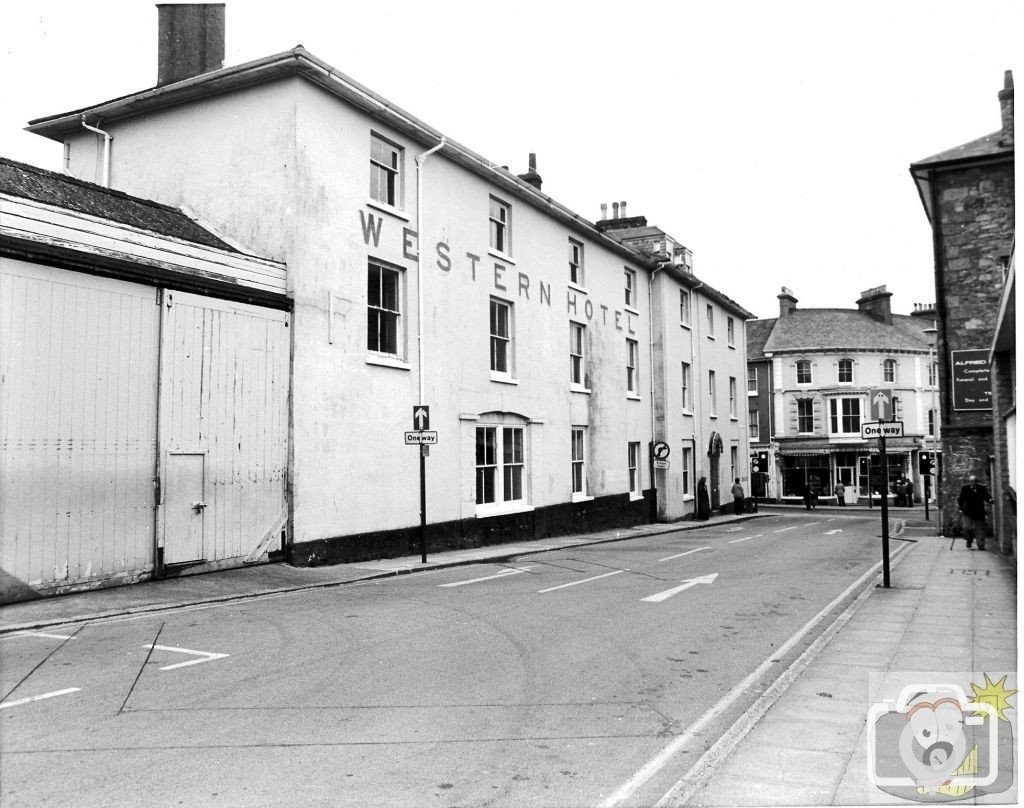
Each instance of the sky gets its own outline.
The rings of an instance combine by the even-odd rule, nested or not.
[[[780,286],[791,288],[801,308],[854,308],[862,290],[885,284],[899,314],[935,300],[930,228],[909,171],[910,163],[1000,129],[998,94],[1008,68],[1020,76],[1024,2],[1005,0],[862,0],[856,3],[794,0],[701,2],[519,0],[513,3],[405,0],[355,3],[303,0],[226,0],[226,66],[289,50],[297,44],[493,163],[524,173],[530,152],[536,153],[544,192],[591,222],[600,218],[600,204],[627,200],[629,215],[642,215],[694,251],[694,272],[758,317],[777,316]],[[148,88],[156,84],[157,10],[148,0],[37,0],[5,4],[0,25],[0,155],[60,171],[61,145],[22,131],[29,121]]]

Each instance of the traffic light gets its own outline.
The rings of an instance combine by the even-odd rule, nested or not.
[[[919,456],[919,472],[923,475],[929,475],[933,473],[933,461],[930,452],[921,452]]]
[[[768,458],[768,454],[765,450],[757,454],[753,459],[753,471],[763,473],[767,473],[769,469]]]

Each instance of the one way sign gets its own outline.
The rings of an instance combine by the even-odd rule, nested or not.
[[[414,430],[420,431],[429,430],[429,406],[424,405],[414,406],[413,415]]]
[[[869,408],[872,416],[878,421],[884,421],[891,420],[892,416],[892,402],[891,391],[880,389],[871,389],[869,396]]]

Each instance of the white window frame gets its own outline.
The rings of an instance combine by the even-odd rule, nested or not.
[[[740,475],[738,470],[739,456],[739,448],[735,445],[730,445],[730,480],[736,480]]]
[[[627,467],[629,487],[629,491],[632,498],[638,498],[642,495],[641,488],[640,449],[641,442],[628,442],[627,447]]]
[[[693,406],[692,395],[692,366],[686,362],[681,362],[681,378],[682,384],[681,388],[683,413],[692,413]]]
[[[731,347],[735,347],[735,322],[733,317],[727,317],[727,344]]]
[[[748,428],[749,440],[755,442],[760,442],[759,417],[759,409],[755,408],[748,411]]]
[[[489,196],[489,249],[503,256],[512,256],[511,211],[511,205],[494,196]]]
[[[585,324],[570,320],[569,324],[570,342],[570,387],[584,392],[587,388],[586,368],[587,354],[586,344],[587,340],[587,328]]]
[[[758,368],[755,366],[748,366],[747,371],[747,389],[748,395],[757,395],[758,391]]]
[[[370,355],[402,360],[405,354],[405,319],[403,315],[403,306],[405,299],[405,273],[403,269],[370,257],[367,264],[367,351]],[[394,330],[394,345],[385,345],[382,351],[382,323],[392,321]],[[384,281],[386,277],[394,279],[394,306],[390,307],[384,297]],[[376,296],[372,287],[373,275],[376,269],[378,278]],[[371,343],[371,333],[376,333],[376,347]],[[372,328],[375,321],[377,328]]]
[[[371,132],[370,167],[370,179],[369,196],[372,201],[385,206],[399,210],[403,208],[404,162],[404,148],[375,133]],[[383,174],[387,179],[382,184],[380,179]]]
[[[682,493],[684,500],[692,499],[694,495],[691,489],[691,472],[693,452],[692,447],[683,447],[681,451],[681,483]]]
[[[680,324],[688,328],[691,326],[691,294],[689,290],[684,288],[680,288]]]
[[[571,431],[571,489],[573,501],[588,498],[586,465],[587,459],[587,428],[583,426],[572,426]]]
[[[707,332],[708,339],[715,339],[715,323],[714,308],[712,304],[706,304]]]
[[[858,396],[838,396],[829,399],[829,434],[834,436],[853,437],[860,437],[860,426],[864,416],[862,398]],[[853,405],[855,405],[856,413],[852,412]],[[845,412],[849,408],[851,412]]]
[[[639,344],[637,340],[626,338],[626,345],[627,358],[626,362],[627,394],[633,396],[639,396]]]
[[[888,358],[882,361],[882,377],[883,383],[890,384],[895,384],[898,377],[898,362],[892,358]]]
[[[637,274],[635,270],[625,267],[624,270],[624,298],[626,307],[635,309],[637,304],[636,298],[637,296],[636,284],[637,280]]]
[[[585,287],[584,243],[569,237],[569,282],[574,285],[580,287]]]
[[[708,370],[709,402],[709,417],[713,418],[717,418],[717,405],[716,372],[713,370]]]
[[[814,423],[813,400],[808,398],[797,398],[797,434],[805,435],[810,434],[814,434]],[[805,421],[809,422],[810,428],[806,430],[801,429]],[[801,413],[801,409],[806,406],[808,411],[806,415]]]
[[[733,420],[737,419],[737,410],[736,406],[737,392],[737,378],[730,376],[728,384],[729,402],[729,415]]]
[[[937,361],[928,361],[928,387],[936,387],[938,378],[938,365]]]
[[[796,384],[804,386],[813,384],[813,366],[810,360],[803,359],[795,361],[794,365],[795,377]],[[801,368],[806,367],[807,374],[807,378],[805,381],[801,381]]]
[[[523,509],[528,503],[528,470],[526,452],[527,438],[525,426],[512,424],[477,424],[475,428],[476,447],[475,452],[475,491],[477,512],[498,512]],[[486,501],[486,486],[482,486],[485,476],[490,478],[491,499]],[[487,434],[494,438],[490,444],[494,455],[487,456]],[[481,433],[484,433],[484,456],[481,458]]]
[[[501,379],[514,379],[514,364],[515,354],[513,304],[500,298],[491,297],[489,304],[490,364],[491,374]],[[505,334],[496,332],[495,325],[495,311],[504,313],[504,320]],[[504,353],[504,367],[499,367],[502,349]]]
[[[848,358],[841,358],[837,364],[837,384],[853,384],[855,379],[855,364],[853,360]],[[843,379],[844,373],[844,368],[848,370],[848,378]]]

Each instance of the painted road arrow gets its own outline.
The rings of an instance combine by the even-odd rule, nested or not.
[[[833,529],[835,530],[826,531],[824,535],[832,535],[843,532],[842,529]]]
[[[699,584],[710,584],[714,582],[718,576],[718,572],[712,574],[692,579],[684,580],[681,585],[673,588],[642,599],[641,600],[645,602],[661,602],[689,588]]]
[[[181,648],[151,644],[146,644],[142,647],[150,648],[157,650],[167,651],[197,656],[201,658],[186,661],[166,666],[159,668],[162,670],[169,670],[202,663],[227,657],[230,654],[198,651]]]

